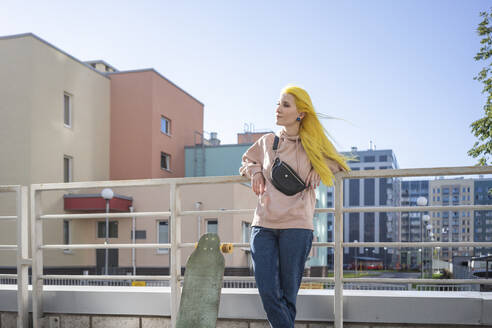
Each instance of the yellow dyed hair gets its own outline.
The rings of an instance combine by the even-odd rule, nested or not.
[[[347,173],[351,170],[346,162],[349,161],[358,161],[356,157],[349,157],[339,154],[327,136],[329,134],[320,122],[319,118],[335,118],[320,113],[316,113],[309,94],[303,89],[297,86],[289,85],[282,89],[281,94],[291,94],[295,99],[296,106],[299,113],[304,113],[304,118],[301,120],[299,133],[302,144],[314,169],[320,176],[323,183],[328,186],[333,186],[334,175],[329,168],[325,159],[331,159],[339,163]]]

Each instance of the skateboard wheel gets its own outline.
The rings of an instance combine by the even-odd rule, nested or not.
[[[224,253],[232,253],[233,249],[233,245],[230,243],[225,243],[221,244],[221,251]]]

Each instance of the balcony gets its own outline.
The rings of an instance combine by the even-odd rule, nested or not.
[[[184,186],[249,182],[243,177],[203,177],[192,178],[35,184],[29,187],[11,186],[0,187],[1,191],[12,191],[17,193],[17,215],[0,218],[7,220],[18,220],[18,245],[0,245],[0,249],[14,250],[19,253],[17,285],[0,285],[0,312],[18,312],[20,327],[27,328],[29,298],[31,299],[34,328],[45,326],[57,322],[62,326],[73,319],[88,320],[93,327],[103,327],[110,322],[112,326],[128,324],[140,328],[140,322],[175,325],[183,277],[181,273],[181,252],[194,247],[194,243],[181,241],[181,222],[185,223],[185,217],[200,215],[214,216],[240,214],[250,216],[254,209],[185,210],[181,208],[181,191]],[[492,167],[462,167],[452,168],[385,170],[381,172],[367,171],[340,172],[336,174],[335,187],[335,208],[317,208],[316,213],[334,213],[334,242],[314,242],[313,247],[328,247],[334,250],[334,277],[306,277],[303,282],[318,284],[322,289],[300,291],[298,301],[298,318],[300,326],[311,327],[333,324],[337,328],[343,327],[343,322],[366,325],[386,323],[396,326],[417,325],[492,325],[492,294],[473,291],[446,292],[407,290],[414,285],[453,285],[492,286],[492,279],[440,279],[343,277],[343,248],[387,248],[492,247],[491,242],[343,242],[343,214],[357,212],[416,212],[443,211],[442,206],[402,207],[344,207],[340,199],[343,189],[343,180],[349,178],[361,179],[365,178],[478,174],[492,174]],[[44,273],[43,252],[50,250],[79,249],[168,249],[171,256],[170,276],[49,275]],[[170,243],[148,244],[44,244],[43,239],[43,222],[51,220],[84,220],[108,217],[141,218],[152,216],[170,216],[169,224],[172,232]],[[44,192],[116,187],[143,187],[165,187],[168,191],[170,211],[79,214],[52,214],[42,208],[41,196]],[[264,324],[265,315],[255,288],[223,288],[218,323],[223,326],[260,326]],[[117,280],[130,281],[166,281],[170,287],[98,286],[50,286],[47,281],[64,279],[82,282],[91,280],[110,281]],[[30,188],[32,216],[31,226],[33,250],[32,259],[28,258],[27,247],[28,243],[27,196]],[[352,290],[348,288],[351,283],[361,287],[371,283],[376,288],[390,284],[400,290]],[[453,206],[450,210],[492,210],[492,205]],[[33,263],[31,293],[28,288],[27,269]],[[224,277],[225,280],[253,281],[252,277]],[[236,250],[249,247],[248,243],[232,243]]]

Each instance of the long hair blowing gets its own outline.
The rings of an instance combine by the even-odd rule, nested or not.
[[[289,85],[282,89],[281,94],[287,93],[293,95],[295,100],[298,113],[306,113],[300,124],[300,128],[299,133],[302,144],[314,169],[320,176],[323,183],[328,186],[333,186],[334,175],[329,168],[325,159],[330,159],[338,162],[343,169],[347,172],[351,170],[346,162],[350,160],[357,161],[356,157],[349,157],[339,154],[327,136],[329,134],[320,122],[319,118],[334,118],[320,113],[316,113],[310,97],[304,89],[296,86]]]

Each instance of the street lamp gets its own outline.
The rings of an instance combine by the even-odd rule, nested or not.
[[[109,188],[106,188],[102,190],[101,195],[106,201],[106,219],[105,240],[105,245],[109,244],[109,218],[107,214],[109,213],[110,200],[113,198],[114,194],[113,190]],[[105,275],[108,275],[108,248],[106,248],[105,251]]]

